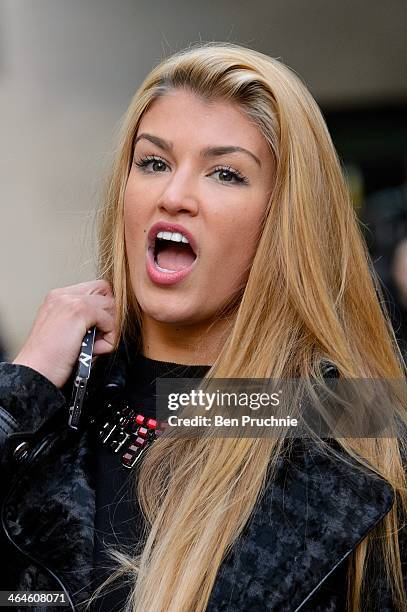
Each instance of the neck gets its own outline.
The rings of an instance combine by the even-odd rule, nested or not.
[[[231,321],[226,318],[215,322],[209,321],[187,326],[183,325],[163,323],[154,320],[147,316],[143,316],[142,331],[143,353],[146,357],[160,361],[165,361],[187,365],[212,365],[218,356],[230,331]]]

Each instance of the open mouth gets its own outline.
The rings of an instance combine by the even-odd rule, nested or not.
[[[161,271],[168,272],[176,272],[191,267],[196,259],[196,255],[186,237],[177,232],[159,232],[155,238],[154,247],[154,262]]]

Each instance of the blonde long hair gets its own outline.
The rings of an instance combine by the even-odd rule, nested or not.
[[[133,144],[141,117],[155,99],[173,88],[186,88],[207,99],[224,99],[240,106],[257,125],[272,150],[276,165],[275,185],[265,216],[260,239],[243,294],[232,305],[233,324],[231,333],[206,378],[284,378],[317,376],[321,358],[328,359],[337,365],[341,377],[403,379],[405,370],[388,320],[379,303],[380,290],[371,268],[336,153],[318,105],[297,75],[278,60],[241,46],[225,43],[209,43],[192,46],[157,65],[137,91],[127,113],[102,216],[100,250],[101,275],[112,284],[117,302],[122,334],[140,345],[141,316],[131,288],[124,244],[123,195],[132,160]],[[137,494],[149,527],[143,551],[140,555],[114,554],[121,566],[111,579],[126,573],[133,586],[126,610],[134,612],[200,612],[206,608],[221,562],[243,529],[283,448],[283,439],[211,438],[188,440],[163,436],[152,445],[140,468]],[[349,564],[348,609],[352,612],[362,610],[364,578],[372,546],[384,560],[393,598],[399,610],[407,605],[403,588],[397,531],[407,512],[406,482],[401,455],[403,440],[394,439],[341,438],[339,442],[346,455],[373,469],[396,489],[396,503],[380,524],[356,548]],[[407,422],[402,408],[399,417]]]

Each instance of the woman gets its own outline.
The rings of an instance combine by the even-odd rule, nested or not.
[[[73,438],[66,427],[66,400],[60,389],[68,386],[85,331],[95,324],[98,329],[94,383],[88,402],[91,422],[110,390],[125,389],[129,396],[151,400],[155,374],[226,378],[300,378],[311,391],[311,380],[322,380],[323,362],[331,362],[340,378],[403,379],[404,371],[389,324],[380,308],[369,266],[335,151],[318,107],[301,81],[285,65],[260,53],[234,45],[213,43],[195,47],[170,57],[151,72],[134,97],[126,117],[101,223],[100,280],[51,292],[41,308],[29,338],[14,363],[1,365],[2,432],[6,443],[4,464],[10,473],[21,457],[20,479],[3,506],[3,524],[16,583],[2,588],[65,589],[75,605],[89,595],[94,528],[107,530],[109,521],[101,519],[103,487],[116,494],[107,469],[93,478],[86,423]],[[219,610],[404,610],[402,527],[407,506],[402,458],[404,438],[339,438],[336,445],[320,440],[311,447],[289,444],[281,438],[206,437],[188,440],[165,434],[150,445],[137,469],[137,498],[149,526],[132,537],[130,550],[115,552],[123,589],[110,600],[123,607],[129,593],[128,610],[143,612]],[[118,403],[105,402],[108,423]],[[149,391],[140,392],[143,376],[149,376]],[[95,542],[96,558],[100,559],[101,543]],[[405,423],[403,405],[397,415]]]

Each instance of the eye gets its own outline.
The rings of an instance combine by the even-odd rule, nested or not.
[[[248,184],[248,179],[239,172],[233,169],[229,166],[221,166],[223,167],[218,167],[213,171],[212,175],[217,174],[219,181],[225,183],[229,183]]]
[[[143,170],[147,172],[155,173],[160,172],[165,172],[169,165],[161,158],[157,156],[153,155],[149,155],[133,161],[135,165],[139,167]]]

